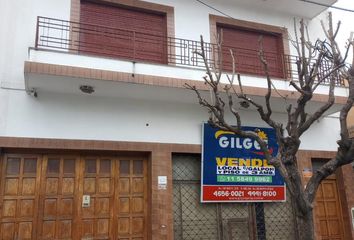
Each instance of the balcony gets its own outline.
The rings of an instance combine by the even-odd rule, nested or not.
[[[195,51],[201,51],[201,43],[198,41],[147,34],[123,29],[110,28],[105,26],[87,24],[56,19],[43,17],[38,17],[37,26],[35,49],[51,50],[88,55],[99,56],[127,60],[133,62],[139,62],[165,64],[172,66],[179,66],[202,69],[205,67],[202,59]],[[227,55],[232,48],[237,60],[236,61],[237,68],[240,73],[258,76],[264,76],[264,72],[258,56],[258,50],[253,50],[223,46],[223,56]],[[296,63],[299,57],[288,55],[280,55],[265,52],[265,55],[269,65],[271,75],[276,78],[289,79],[297,80]],[[217,48],[215,44],[205,43],[206,54],[211,67],[214,65],[214,58],[217,54]],[[229,57],[225,57],[224,66],[225,71],[232,69],[232,63]],[[325,63],[321,68],[321,74],[326,74],[330,67],[330,63]],[[337,75],[336,84],[339,86],[343,85],[343,81]]]
[[[120,29],[44,17],[38,17],[35,48],[30,49],[29,59],[26,63],[44,64],[44,66],[37,66],[25,69],[25,78],[27,90],[52,91],[80,94],[77,86],[87,84],[95,86],[96,90],[95,95],[127,97],[136,96],[142,96],[158,100],[167,100],[192,103],[196,101],[192,94],[186,94],[182,86],[186,82],[190,81],[202,83],[202,77],[205,73],[203,60],[195,52],[201,50],[201,42],[192,40],[145,34],[124,29]],[[233,48],[237,61],[238,70],[243,76],[244,86],[253,89],[258,89],[258,97],[262,97],[262,91],[267,87],[257,50]],[[295,99],[296,93],[288,84],[289,79],[296,80],[296,63],[299,57],[288,55],[278,55],[271,53],[265,53],[269,63],[270,71],[274,79],[274,86]],[[217,54],[217,47],[211,43],[205,43],[206,54],[210,65],[213,65],[214,58]],[[328,92],[328,86],[324,85],[318,88],[319,99],[323,99],[317,103],[322,104]],[[345,88],[339,88],[335,94],[340,97],[346,97]],[[328,62],[321,67],[321,74],[326,74],[330,66]],[[225,58],[224,65],[225,72],[231,68],[231,62]],[[343,86],[343,81],[336,75],[336,82],[338,86]],[[54,66],[61,66],[61,70],[50,69]],[[223,51],[228,51],[229,47],[224,45]],[[37,70],[40,68],[49,68],[45,71]],[[95,79],[111,81],[96,81]],[[76,70],[77,74],[70,74]]]

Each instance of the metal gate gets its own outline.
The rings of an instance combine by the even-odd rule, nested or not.
[[[284,203],[200,203],[200,155],[193,155],[177,154],[173,156],[173,172],[174,236],[174,240],[234,240],[238,239],[243,240],[281,240],[285,239],[289,240],[296,239],[293,210],[290,199]]]

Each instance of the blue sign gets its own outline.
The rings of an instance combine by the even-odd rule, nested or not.
[[[270,165],[259,145],[254,139],[241,137],[236,135],[232,132],[221,130],[213,127],[208,124],[204,124],[203,129],[202,183],[202,202],[208,202],[231,201],[231,202],[246,201],[285,201],[285,186],[283,178],[274,166]],[[256,132],[260,138],[268,143],[268,148],[273,157],[277,155],[278,147],[274,129],[268,128],[246,127],[242,127],[242,130]]]

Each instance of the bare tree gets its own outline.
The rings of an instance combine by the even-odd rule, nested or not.
[[[295,38],[292,42],[298,54],[297,67],[298,81],[290,80],[290,84],[299,94],[295,104],[286,106],[287,118],[287,123],[283,124],[274,119],[272,113],[271,97],[274,92],[274,88],[270,74],[268,63],[260,40],[259,58],[262,64],[267,83],[267,92],[262,102],[258,102],[244,92],[240,75],[235,64],[235,57],[230,49],[230,54],[233,60],[233,73],[227,76],[229,84],[221,84],[223,69],[222,43],[219,41],[217,48],[218,55],[213,63],[208,62],[206,55],[205,44],[201,36],[201,51],[196,53],[204,60],[206,70],[205,83],[210,87],[211,98],[205,98],[195,86],[186,84],[186,88],[195,92],[201,106],[206,108],[210,114],[208,122],[213,126],[232,132],[243,137],[249,137],[255,139],[259,144],[268,162],[275,166],[283,177],[294,202],[299,235],[301,239],[314,239],[313,206],[317,189],[322,180],[335,172],[337,168],[352,162],[354,158],[354,141],[349,135],[347,124],[347,115],[353,104],[354,98],[354,57],[351,64],[346,64],[349,49],[354,46],[353,36],[351,36],[345,49],[346,54],[342,55],[336,40],[341,25],[333,26],[332,15],[329,14],[328,27],[321,23],[327,39],[323,41],[316,41],[316,45],[310,42],[307,28],[304,22],[300,21],[299,29],[295,33]],[[339,74],[348,82],[349,94],[346,102],[340,110],[340,137],[336,156],[314,172],[305,187],[302,181],[297,162],[297,153],[301,144],[300,137],[334,105],[335,99],[334,91],[336,84],[336,78]],[[254,107],[263,121],[275,130],[279,149],[277,156],[273,157],[267,147],[267,143],[254,132],[245,131],[241,130],[242,123],[241,116],[235,105],[237,101],[241,101],[245,104]],[[329,83],[327,101],[312,114],[306,113],[306,107],[311,101],[318,86],[324,82]],[[321,72],[321,65],[330,62],[330,68],[325,73]],[[231,122],[226,120],[225,116],[226,112],[230,112],[235,119]],[[226,93],[227,98],[223,97]],[[297,27],[294,20],[295,28]]]

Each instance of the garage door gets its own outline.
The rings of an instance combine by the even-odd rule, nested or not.
[[[2,240],[23,239],[131,239],[141,240],[147,239],[147,165],[146,160],[141,158],[122,158],[99,156],[60,156],[50,155],[42,156],[20,155],[7,155],[3,158],[2,165],[0,211],[0,231]]]
[[[0,233],[1,239],[7,240],[18,239],[32,239],[35,235],[35,223],[37,222],[38,214],[37,216],[39,197],[39,180],[38,176],[40,171],[40,158],[37,156],[28,156],[8,155],[2,163],[1,182],[0,205]]]
[[[80,21],[81,25],[79,47],[80,52],[86,52],[104,56],[108,56],[136,60],[163,63],[167,63],[167,47],[166,43],[167,37],[167,24],[166,15],[162,13],[150,12],[146,12],[136,9],[120,7],[112,5],[94,3],[87,1],[82,1],[80,9]]]

